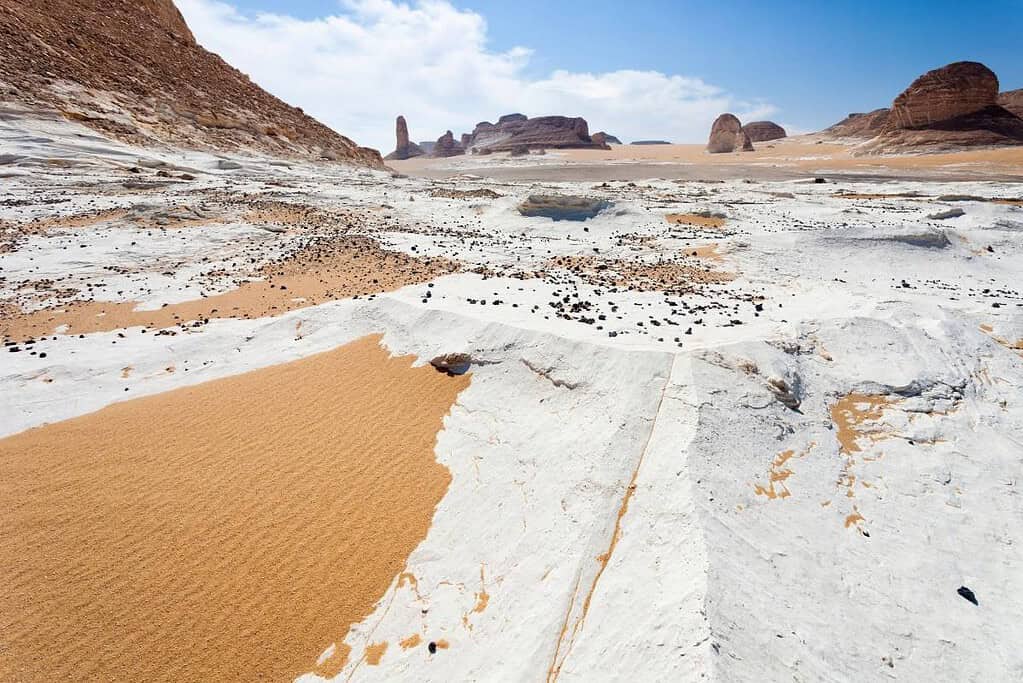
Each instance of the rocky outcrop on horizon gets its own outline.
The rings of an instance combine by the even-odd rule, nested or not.
[[[385,160],[403,160],[423,155],[424,151],[417,145],[410,141],[408,128],[406,120],[403,115],[399,115],[396,120],[396,146],[395,151],[385,157]]]
[[[589,134],[586,120],[579,117],[550,116],[529,118],[521,113],[503,115],[496,124],[484,121],[478,124],[469,136],[468,144],[464,145],[467,150],[476,153],[507,152],[524,147],[530,150],[581,148],[610,149],[606,142],[596,142]]]
[[[754,151],[753,146],[740,121],[736,116],[730,113],[723,113],[715,120],[712,126],[706,150],[710,153],[729,153],[737,151]]]
[[[887,125],[890,108],[882,108],[866,113],[850,113],[848,117],[826,129],[823,133],[839,138],[872,138],[879,134]]]
[[[166,145],[208,150],[252,150],[279,156],[337,160],[379,167],[384,164],[377,151],[362,147],[273,96],[197,42],[172,0],[0,0],[0,98],[27,106],[53,110],[113,138],[141,146]]]
[[[616,137],[605,132],[598,132],[591,135],[591,139],[595,144],[602,145],[621,145],[622,143],[619,138]]]
[[[750,142],[763,142],[785,138],[787,137],[787,132],[783,127],[771,121],[756,121],[742,126],[742,130],[746,135]]]
[[[452,131],[449,130],[437,140],[430,152],[430,157],[443,158],[464,155],[466,150],[461,143],[455,140]]]
[[[1012,92],[999,95],[999,79],[989,68],[977,62],[956,62],[928,72],[918,78],[894,100],[891,109],[880,109],[868,114],[853,115],[824,131],[825,135],[838,138],[868,138],[856,152],[870,154],[955,151],[976,148],[1023,145],[1023,119],[1000,103],[1004,101],[1011,105],[1018,100]]]

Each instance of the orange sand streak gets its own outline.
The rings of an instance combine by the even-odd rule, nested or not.
[[[348,242],[337,251],[300,253],[283,262],[263,268],[264,280],[245,282],[236,289],[212,296],[165,306],[154,311],[137,311],[135,302],[76,302],[59,309],[49,309],[0,319],[0,336],[20,340],[52,334],[62,325],[67,325],[66,334],[75,334],[110,331],[130,327],[169,328],[193,321],[223,318],[256,318],[277,315],[332,300],[393,290],[409,284],[426,281],[457,268],[455,263],[441,259],[419,260],[402,254],[381,250],[371,239],[349,238]]]
[[[421,637],[418,633],[410,636],[400,641],[399,644],[402,649],[405,650],[418,646],[421,642]]]
[[[687,225],[699,227],[716,228],[720,228],[724,226],[726,221],[724,218],[700,215],[698,214],[667,214],[665,217],[669,223],[679,225]]]
[[[0,439],[0,578],[0,680],[160,680],[221,681],[288,680],[310,669],[325,643],[342,642],[350,625],[368,616],[429,529],[434,511],[450,483],[450,472],[435,460],[434,447],[443,418],[470,380],[411,366],[412,357],[391,358],[373,336],[313,357],[107,407],[98,412]],[[333,659],[343,659],[348,649],[341,646]]]

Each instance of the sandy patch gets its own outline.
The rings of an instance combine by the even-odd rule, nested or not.
[[[316,242],[281,261],[264,267],[259,274],[266,279],[244,282],[237,288],[218,295],[169,305],[150,311],[137,311],[135,302],[116,303],[97,301],[71,303],[62,307],[6,317],[0,321],[0,335],[9,339],[22,340],[52,333],[65,324],[67,334],[99,332],[139,326],[157,329],[194,326],[211,319],[224,318],[255,318],[271,316],[333,300],[394,290],[409,284],[424,282],[457,269],[456,263],[443,259],[419,259],[397,252],[386,251],[370,238],[358,236],[344,236]]]
[[[307,359],[111,406],[89,415],[31,430],[0,441],[0,634],[0,680],[158,680],[213,681],[288,680],[310,669],[327,644],[342,642],[350,625],[368,615],[429,529],[434,510],[451,481],[447,469],[435,461],[434,446],[444,416],[471,379],[444,375],[427,366],[411,369],[412,357],[391,358],[373,336]]]
[[[726,222],[725,218],[718,216],[691,213],[689,214],[667,214],[665,218],[670,224],[679,225],[685,225],[708,228],[720,228],[724,226]]]

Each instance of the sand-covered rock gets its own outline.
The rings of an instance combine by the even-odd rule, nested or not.
[[[285,156],[332,159],[382,167],[380,153],[360,146],[263,90],[243,74],[198,44],[171,0],[0,0],[0,99],[58,110],[65,116],[118,139],[139,145],[170,144],[196,149],[219,150],[245,149]]]
[[[751,143],[769,141],[787,137],[787,132],[783,127],[771,121],[759,121],[746,124],[741,128]]]
[[[408,127],[404,116],[399,115],[396,120],[396,146],[395,151],[385,157],[386,160],[403,160],[423,155],[424,151],[417,145],[410,141]]]
[[[719,116],[713,123],[707,147],[707,151],[711,153],[730,153],[736,151],[753,151],[753,145],[745,132],[739,119],[731,113],[726,113]]]

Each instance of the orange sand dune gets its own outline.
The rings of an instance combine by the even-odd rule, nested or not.
[[[413,369],[411,357],[391,358],[372,336],[335,350],[295,362],[114,405],[89,415],[24,432],[0,441],[0,680],[284,681],[312,669],[319,654],[371,611],[428,530],[435,509],[451,480],[447,469],[435,461],[434,445],[444,417],[470,378],[445,376],[429,366]]]

